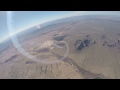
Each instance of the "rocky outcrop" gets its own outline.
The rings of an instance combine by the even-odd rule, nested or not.
[[[17,55],[13,55],[15,56],[12,56],[3,63],[7,63],[12,61],[19,56]]]
[[[64,40],[64,38],[68,35],[63,35],[65,36],[61,36],[53,37],[53,40],[60,41]]]
[[[86,35],[86,38],[90,37],[88,36],[90,35]]]
[[[80,44],[81,44],[82,40],[77,40],[74,45],[76,49]]]
[[[77,50],[81,50],[85,47],[82,41],[81,43],[77,49]]]
[[[88,39],[84,40],[83,42],[85,46],[89,46],[90,42],[90,40],[86,40]]]
[[[106,37],[105,35],[102,35],[102,40],[107,38]]]
[[[101,44],[104,46],[106,46],[110,48],[116,48],[119,53],[120,53],[120,39],[118,39],[114,41],[115,40],[110,40],[109,38],[105,38],[107,37],[103,35],[101,37],[103,38],[101,38],[103,43]]]
[[[95,41],[90,44],[96,44],[96,41]]]
[[[84,48],[96,43],[94,40],[91,44],[91,40],[87,39],[83,39],[85,40],[77,40],[74,45],[76,50],[82,50]]]
[[[120,40],[118,40],[118,44],[120,44]]]

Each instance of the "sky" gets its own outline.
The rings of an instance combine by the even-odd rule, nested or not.
[[[114,11],[108,11],[110,12],[103,11],[99,12],[101,11],[97,12],[99,11],[15,11],[13,12],[14,14],[13,18],[14,24],[15,33],[17,33],[22,30],[26,30],[28,28],[36,25],[39,24],[50,21],[62,18],[74,16],[81,15],[92,14],[94,15],[99,14],[97,15],[102,14],[106,14],[111,15],[109,14],[118,15],[120,14],[120,12]],[[7,27],[7,20],[6,11],[0,11],[0,42],[4,41],[5,39],[9,38],[9,33]]]

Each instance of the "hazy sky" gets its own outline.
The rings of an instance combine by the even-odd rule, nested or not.
[[[38,24],[41,23],[57,19],[66,17],[78,15],[91,14],[106,14],[110,15],[108,14],[119,15],[120,13],[120,12],[114,11],[109,12],[103,11],[105,12],[101,11],[102,12],[93,11],[89,12],[91,11],[14,11],[14,18],[13,16],[14,21],[15,31],[17,31],[23,28],[25,28],[33,26]],[[0,42],[6,38],[8,37],[9,33],[8,34],[7,24],[6,15],[6,11],[0,11]]]

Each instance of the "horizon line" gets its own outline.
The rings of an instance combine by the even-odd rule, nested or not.
[[[36,23],[32,25],[27,26],[17,30],[17,31],[10,34],[9,32],[5,37],[4,37],[0,39],[0,44],[6,40],[17,34],[29,29],[38,25],[50,22],[56,20],[62,19],[70,17],[74,17],[75,15],[73,16],[69,16],[61,17],[56,19],[50,20],[43,22]],[[79,15],[77,15],[77,16],[81,16]],[[37,28],[37,27],[36,26],[36,28]]]
[[[28,29],[36,26],[42,24],[46,23],[57,20],[71,17],[81,16],[88,15],[86,14],[83,14],[79,15],[72,15],[58,18],[51,20],[50,20],[43,22],[36,23],[32,25],[27,26],[23,28],[19,29],[15,32],[11,34],[9,32],[5,37],[4,37],[0,39],[0,44],[6,40],[12,37],[10,36],[12,35],[13,36],[26,30],[28,30]],[[115,16],[116,16],[116,15],[115,14]],[[36,28],[37,28],[38,27],[36,27]]]

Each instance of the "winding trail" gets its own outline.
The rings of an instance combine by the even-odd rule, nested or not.
[[[80,67],[75,61],[68,57],[65,57],[67,58],[63,61],[66,62],[67,62],[71,64],[71,67],[72,65],[75,69],[75,70],[81,74],[82,74],[82,76],[86,79],[92,79],[98,77],[102,78],[106,78],[106,77],[100,74],[96,74],[86,70]],[[55,57],[61,58],[63,56],[56,54],[56,53],[52,51],[53,54],[57,56]]]

